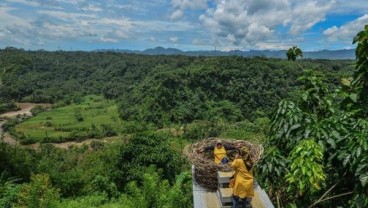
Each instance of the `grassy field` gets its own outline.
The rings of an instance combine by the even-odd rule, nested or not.
[[[37,114],[37,115],[15,126],[16,132],[21,135],[19,139],[23,143],[46,142],[58,142],[76,140],[82,140],[88,138],[99,138],[107,136],[114,136],[122,122],[118,115],[117,106],[115,102],[106,100],[99,96],[86,96],[80,104],[73,104]]]

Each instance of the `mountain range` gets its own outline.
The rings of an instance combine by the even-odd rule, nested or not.
[[[109,51],[125,53],[129,53],[149,55],[176,55],[199,56],[232,56],[255,57],[282,58],[286,58],[286,50],[257,50],[243,51],[239,50],[225,51],[210,50],[198,51],[183,51],[175,48],[171,48],[155,47],[157,48],[152,48],[141,51],[137,50],[108,49],[95,50],[100,52],[103,51]],[[329,50],[311,51],[307,51],[303,52],[304,58],[309,59],[355,59],[355,49],[342,49],[340,50]]]

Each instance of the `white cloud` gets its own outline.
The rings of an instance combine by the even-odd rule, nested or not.
[[[327,13],[336,1],[319,1],[285,0],[228,0],[226,1],[217,1],[217,5],[213,8],[208,8],[205,14],[200,15],[199,20],[211,31],[218,37],[222,38],[235,45],[253,45],[258,42],[266,40],[273,36],[277,27],[282,26],[290,28],[289,31],[292,35],[297,35],[306,31],[312,27],[317,23],[323,21]]]
[[[117,40],[112,38],[102,37],[98,39],[102,42],[112,43],[116,43],[119,41]]]
[[[46,15],[50,17],[52,17],[65,21],[69,22],[70,21],[75,22],[86,19],[96,19],[97,17],[97,16],[93,14],[77,13],[62,11],[44,10],[41,10],[37,11],[37,14]]]
[[[182,10],[178,9],[176,10],[170,15],[170,19],[178,19],[184,16],[184,12]]]
[[[194,45],[213,45],[209,43],[208,40],[201,39],[195,38],[190,42]]]
[[[37,6],[41,5],[37,2],[26,0],[6,0],[6,2],[11,3],[19,3],[31,6]]]
[[[359,31],[363,30],[364,25],[368,24],[368,13],[346,24],[339,27],[335,26],[333,26],[325,30],[323,33],[330,41],[342,41],[351,42],[353,38]]]
[[[5,29],[8,24],[9,26],[9,23],[20,26],[26,26],[30,24],[25,20],[16,16],[10,14],[11,11],[15,9],[11,7],[0,7],[0,30],[1,30]]]
[[[157,42],[157,39],[155,37],[151,36],[150,38],[149,36],[149,41],[152,42]]]
[[[355,14],[360,15],[366,13],[368,10],[368,2],[365,0],[335,0],[336,3],[335,4],[333,8],[330,12],[333,14]]]
[[[103,11],[103,8],[99,5],[89,4],[85,6],[80,9],[87,12],[99,12]]]
[[[171,3],[174,10],[171,14],[170,17],[170,19],[175,20],[179,19],[184,16],[184,11],[187,9],[206,9],[207,7],[207,1],[209,0],[172,0]]]
[[[169,40],[174,43],[177,43],[179,40],[179,38],[175,36],[176,37],[169,37]]]
[[[110,0],[106,1],[92,0],[2,0],[0,4],[0,47],[15,43],[33,45],[58,45],[54,41],[67,43],[80,41],[114,43],[133,38],[137,41],[158,42],[162,45],[180,41],[180,45],[191,44],[192,48],[207,45],[216,45],[218,50],[223,49],[245,48],[250,49],[284,49],[296,44],[301,45],[311,42],[311,47],[344,47],[348,46],[337,43],[347,39],[351,46],[351,39],[368,21],[367,13],[368,7],[367,0],[315,0],[311,1],[299,0],[161,0],[142,1],[138,0]],[[318,25],[319,29],[313,27],[327,17],[333,19],[335,14],[339,15],[339,25],[346,14],[360,15],[360,18],[344,25],[329,26],[325,29],[323,24]],[[297,38],[306,38],[301,41]]]
[[[291,34],[295,35],[305,31],[309,29],[317,23],[323,21],[324,21],[326,13],[329,11],[335,2],[334,1],[328,2],[330,3],[321,4],[316,1],[305,1],[307,2],[302,2],[293,8],[291,18],[289,21],[291,26],[290,31]]]
[[[136,21],[131,21],[133,26],[135,27],[136,31],[143,32],[151,33],[152,31],[156,31],[160,32],[163,31],[168,32],[172,31],[179,32],[186,32],[186,31],[195,29],[199,27],[197,24],[185,21],[170,22],[164,21],[153,20],[149,20],[145,21],[135,20]]]
[[[257,49],[264,50],[284,50],[293,46],[293,44],[289,43],[275,42],[269,43],[271,42],[258,42],[260,43],[256,43],[255,46]]]

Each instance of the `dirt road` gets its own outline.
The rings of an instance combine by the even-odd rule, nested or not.
[[[50,106],[50,104],[44,104],[26,103],[17,103],[17,104],[21,109],[17,111],[8,112],[0,115],[0,117],[7,118],[16,117],[18,115],[27,115],[27,116],[31,115],[31,109],[37,106]]]

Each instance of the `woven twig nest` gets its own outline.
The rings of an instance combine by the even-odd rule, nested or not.
[[[237,144],[239,148],[246,147],[249,149],[249,159],[255,166],[260,159],[263,153],[263,148],[261,145],[252,143],[248,141],[240,140],[232,140],[228,139],[216,138],[209,138],[200,141],[196,143],[186,146],[184,150],[184,153],[194,167],[195,168],[194,177],[197,183],[201,185],[201,186],[210,190],[216,190],[218,186],[217,175],[217,170],[226,171],[230,171],[230,164],[216,164],[214,161],[213,151],[200,153],[199,151],[204,148],[210,145],[215,145],[217,140],[221,139],[223,145],[236,146]],[[227,151],[227,155],[231,162],[233,160],[236,153],[236,151],[230,151]]]

